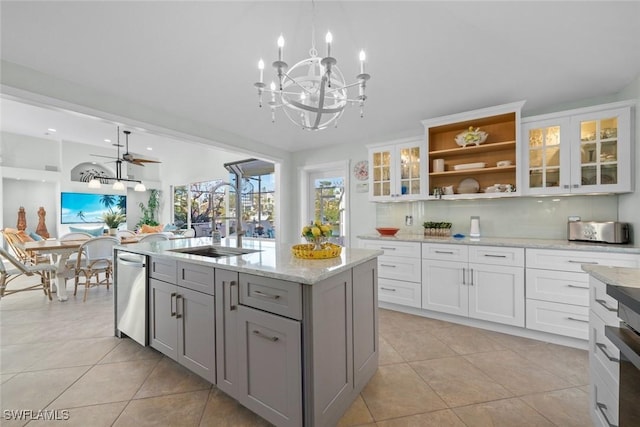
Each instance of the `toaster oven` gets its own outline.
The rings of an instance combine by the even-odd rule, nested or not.
[[[584,241],[621,244],[629,243],[629,224],[615,221],[604,222],[598,221],[570,221],[568,224],[568,241]]]

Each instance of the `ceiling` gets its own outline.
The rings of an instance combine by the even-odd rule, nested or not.
[[[361,144],[417,135],[423,131],[420,120],[463,111],[525,99],[524,112],[536,112],[552,106],[614,94],[640,76],[640,2],[580,1],[557,2],[361,1],[316,1],[314,18],[318,51],[325,52],[324,34],[329,29],[333,35],[332,52],[348,82],[359,72],[357,57],[360,48],[367,51],[367,72],[371,73],[364,119],[356,106],[345,112],[338,127],[318,132],[305,131],[291,124],[281,112],[273,124],[267,108],[258,108],[254,83],[258,78],[258,58],[269,64],[277,57],[276,39],[282,33],[285,38],[284,59],[291,64],[307,57],[311,42],[312,1],[123,1],[119,2],[93,1],[1,1],[1,58],[5,60],[144,108],[220,130],[219,142],[232,145],[237,141],[252,141],[292,152],[336,144]],[[50,125],[36,122],[26,106],[22,112],[10,110],[19,103],[2,102],[2,129],[27,134],[26,128],[42,133]],[[116,135],[111,123],[79,117],[87,122],[83,136],[101,142],[105,137],[89,134],[92,127],[108,126],[110,136]],[[272,69],[265,69],[265,80],[270,82]]]

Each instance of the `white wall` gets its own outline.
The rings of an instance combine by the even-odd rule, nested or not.
[[[635,99],[637,103],[635,109],[635,167],[632,171],[635,175],[635,192],[619,196],[619,220],[631,223],[633,231],[633,241],[640,244],[640,174],[637,169],[640,168],[640,75],[618,94],[618,100]]]

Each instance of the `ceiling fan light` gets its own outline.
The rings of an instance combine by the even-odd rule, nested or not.
[[[88,183],[88,188],[94,189],[98,189],[101,188],[101,184],[99,180],[95,178],[92,178]]]
[[[117,190],[122,191],[120,190],[125,190],[125,186],[123,182],[121,181],[116,181],[113,185],[113,190]]]
[[[138,192],[142,192],[146,191],[146,188],[144,184],[140,182],[141,183],[137,183],[134,188],[134,191]]]

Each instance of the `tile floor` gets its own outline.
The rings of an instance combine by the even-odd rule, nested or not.
[[[86,304],[80,295],[64,303],[47,300],[41,292],[22,292],[0,300],[0,424],[7,427],[23,425],[86,426],[265,426],[269,424],[242,407],[215,387],[150,348],[144,348],[129,340],[113,337],[113,293],[101,287],[91,289]],[[588,354],[584,351],[386,310],[380,310],[380,367],[376,374],[341,420],[339,426],[370,426],[387,427],[410,426],[506,426],[591,426],[588,410]],[[14,421],[4,410],[58,409],[58,415],[69,414],[66,421]]]

